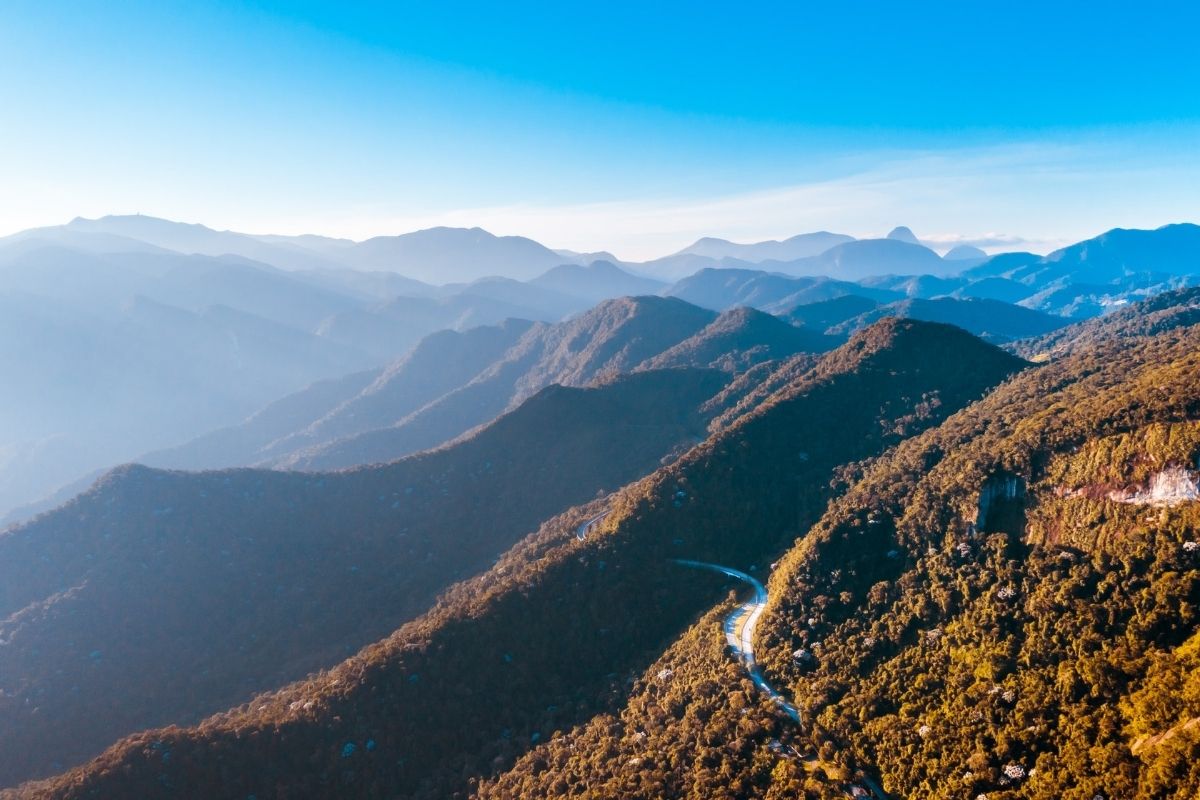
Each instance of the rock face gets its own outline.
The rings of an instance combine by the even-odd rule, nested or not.
[[[1026,495],[1026,482],[1024,478],[1008,473],[1000,473],[989,478],[981,489],[977,505],[977,513],[975,523],[976,530],[982,532],[993,531],[1020,532],[1024,526],[1024,499]]]
[[[1182,503],[1200,500],[1200,474],[1177,466],[1167,468],[1153,475],[1146,489],[1133,492],[1123,491],[1110,493],[1109,498],[1117,502],[1141,505],[1162,506],[1174,506]]]

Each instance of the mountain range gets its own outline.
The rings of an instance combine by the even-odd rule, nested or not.
[[[1050,254],[937,255],[905,228],[876,241],[822,234],[751,246],[708,239],[669,258],[713,261],[674,283],[600,253],[533,267],[527,279],[481,275],[434,285],[379,266],[411,257],[452,267],[460,234],[449,229],[375,242],[370,270],[347,266],[357,243],[313,237],[258,237],[133,217],[28,232],[0,242],[0,300],[7,311],[6,366],[27,382],[6,397],[2,477],[30,500],[39,464],[63,458],[73,486],[0,532],[0,779],[0,797],[371,797],[1056,796],[1188,797],[1194,792],[1196,625],[1200,491],[1200,308],[1192,270],[1200,227],[1113,232]],[[464,233],[465,253],[528,258],[531,241]],[[303,250],[288,266],[261,260]]]
[[[505,764],[551,731],[600,712],[623,694],[613,676],[644,669],[649,649],[682,630],[693,616],[720,596],[718,582],[703,578],[683,580],[666,562],[672,554],[742,564],[770,555],[817,514],[830,489],[812,479],[845,462],[862,458],[911,433],[930,426],[1023,363],[955,329],[928,323],[887,321],[863,332],[802,377],[789,382],[730,426],[677,461],[630,485],[605,505],[612,511],[592,535],[578,538],[579,512],[570,513],[512,551],[489,572],[449,593],[434,610],[334,669],[190,729],[139,734],[52,791],[118,793],[247,794],[310,786],[318,773],[342,776],[323,793],[447,795],[468,774],[490,763]],[[420,726],[384,725],[388,719],[423,719]],[[258,748],[276,753],[267,769]],[[357,768],[347,772],[342,759],[352,757]],[[826,424],[835,412],[841,424]]]
[[[492,236],[480,230],[441,229],[359,243],[313,236],[255,236],[137,216],[76,220],[64,226],[35,229],[0,240],[0,296],[9,325],[0,363],[25,379],[4,398],[2,420],[21,420],[0,432],[0,518],[19,519],[52,503],[107,466],[235,428],[286,396],[362,373],[382,371],[433,332],[504,324],[511,319],[558,323],[612,297],[662,294],[721,312],[745,305],[797,321],[796,307],[854,294],[881,304],[865,318],[812,329],[836,342],[872,319],[891,314],[958,322],[996,342],[1049,331],[1058,320],[1085,319],[1139,298],[1191,283],[1200,239],[1195,225],[1171,225],[1155,231],[1114,231],[1043,257],[1012,252],[983,260],[939,257],[910,234],[869,241],[823,233],[746,246],[707,238],[669,257],[701,267],[673,284],[653,279],[654,263],[627,264],[540,248],[528,262],[530,280],[484,276],[533,251],[534,242]],[[433,285],[393,271],[431,247],[443,261],[484,265],[471,280]],[[392,457],[441,442],[427,436],[371,456]],[[83,403],[80,385],[92,387],[106,402]],[[326,465],[359,463],[353,450]],[[999,304],[1013,304],[1050,316],[1043,319]],[[492,411],[475,415],[474,425],[486,421]],[[441,278],[472,274],[450,271]]]

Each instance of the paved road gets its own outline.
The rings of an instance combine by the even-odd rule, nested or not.
[[[803,725],[800,711],[767,682],[755,658],[753,643],[756,626],[766,606],[768,595],[765,587],[760,581],[747,573],[725,566],[704,562],[674,558],[674,562],[684,566],[718,572],[751,585],[754,591],[752,599],[736,608],[724,621],[723,626],[727,642],[742,662],[756,687],[799,725]],[[869,776],[863,775],[859,779],[873,795],[881,800],[890,800],[880,785]]]
[[[749,584],[754,590],[753,598],[737,608],[724,620],[724,629],[727,641],[742,662],[755,686],[798,724],[802,724],[800,711],[767,682],[755,658],[753,643],[756,626],[766,606],[768,595],[762,583],[747,573],[724,566],[703,562],[675,558],[676,563],[689,567],[715,571]]]
[[[587,520],[578,526],[576,531],[576,535],[579,540],[584,540],[591,531],[606,517],[611,513],[611,509],[607,509]]]

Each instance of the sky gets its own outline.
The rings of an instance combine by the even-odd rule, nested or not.
[[[563,3],[407,3],[59,2],[8,0],[0,20],[0,234],[84,216],[137,212],[255,233],[319,233],[359,239],[446,223],[530,236],[552,247],[612,251],[626,260],[661,256],[706,235],[752,241],[823,229],[870,237],[903,223],[930,241],[1041,251],[1115,227],[1147,227],[1200,219],[1200,63],[1194,39],[1200,17],[1196,3],[1014,2]]]

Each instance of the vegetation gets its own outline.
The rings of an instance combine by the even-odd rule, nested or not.
[[[911,298],[880,305],[852,318],[829,327],[825,333],[835,336],[843,336],[860,329],[886,316],[896,316],[957,325],[991,342],[1000,343],[1043,334],[1063,327],[1068,323],[1064,318],[998,300],[982,298],[961,299],[949,297],[939,297],[935,299]],[[800,308],[791,312],[796,315]]]
[[[712,370],[667,370],[629,375],[597,389],[550,387],[464,442],[389,465],[332,474],[281,473],[258,470],[182,473],[130,467],[110,475],[89,493],[28,525],[0,535],[0,761],[0,786],[62,770],[94,755],[125,733],[170,723],[190,723],[320,668],[331,666],[427,609],[445,586],[485,569],[541,520],[658,468],[661,459],[704,435],[706,418],[697,408],[723,386],[728,376]]]
[[[713,367],[732,372],[739,372],[764,361],[788,358],[803,352],[817,353],[829,350],[841,341],[789,323],[775,316],[744,306],[725,312],[698,333],[644,363],[642,368],[660,368],[678,366]]]
[[[1106,340],[1125,339],[1155,335],[1174,328],[1191,326],[1200,323],[1200,287],[1164,292],[1141,302],[1117,309],[1102,317],[1077,323],[1042,336],[1013,343],[1010,348],[1021,356],[1034,360],[1046,360],[1085,351]]]
[[[582,541],[574,535],[580,522],[600,510],[599,502],[552,520],[483,575],[452,588],[433,610],[328,672],[269,694],[193,728],[150,731],[129,737],[84,767],[19,793],[31,797],[153,796],[380,796],[445,797],[468,793],[474,779],[502,771],[535,745],[600,714],[616,712],[638,676],[719,596],[719,578],[691,572],[684,580],[667,561],[681,555],[749,567],[763,563],[812,523],[841,484],[833,481],[843,464],[880,453],[888,446],[937,422],[1022,366],[1022,362],[952,327],[889,319],[865,331],[736,422],[673,463],[617,493],[608,504],[612,514]]]
[[[779,567],[770,584],[777,598],[762,624],[761,644],[770,670],[812,719],[813,746],[841,750],[852,765],[877,768],[888,791],[910,797],[1068,798],[1194,797],[1200,786],[1194,758],[1183,759],[1192,728],[1170,735],[1167,750],[1133,746],[1139,736],[1168,733],[1200,711],[1185,695],[1168,702],[1148,681],[1170,686],[1172,663],[1185,662],[1200,603],[1200,563],[1196,544],[1200,510],[1195,502],[1164,509],[1119,503],[1080,488],[1142,481],[1155,468],[1177,461],[1195,464],[1200,397],[1194,378],[1200,365],[1200,328],[1170,330],[1156,338],[1110,341],[1020,377],[871,466]],[[977,527],[979,499],[990,483],[1011,476],[1020,489],[1006,513],[991,514]],[[802,647],[815,657],[799,662],[791,654]]]
[[[1165,468],[1195,468],[1200,450],[1200,391],[1194,381],[1200,361],[1200,327],[1128,340],[1099,335],[1105,346],[1020,375],[938,427],[904,442],[881,459],[842,471],[854,484],[779,564],[769,585],[773,600],[759,628],[758,658],[767,662],[770,679],[801,706],[806,725],[798,729],[752,694],[739,698],[740,668],[717,652],[723,640],[710,616],[691,629],[641,679],[621,713],[595,720],[535,749],[479,791],[483,797],[839,797],[861,771],[879,775],[891,796],[946,798],[1191,798],[1200,790],[1200,641],[1195,633],[1200,602],[1200,503],[1153,506],[1110,499],[1108,492],[1138,490]],[[980,525],[980,498],[993,496]],[[663,669],[674,670],[668,681],[654,680]],[[671,701],[691,697],[682,713]]]

